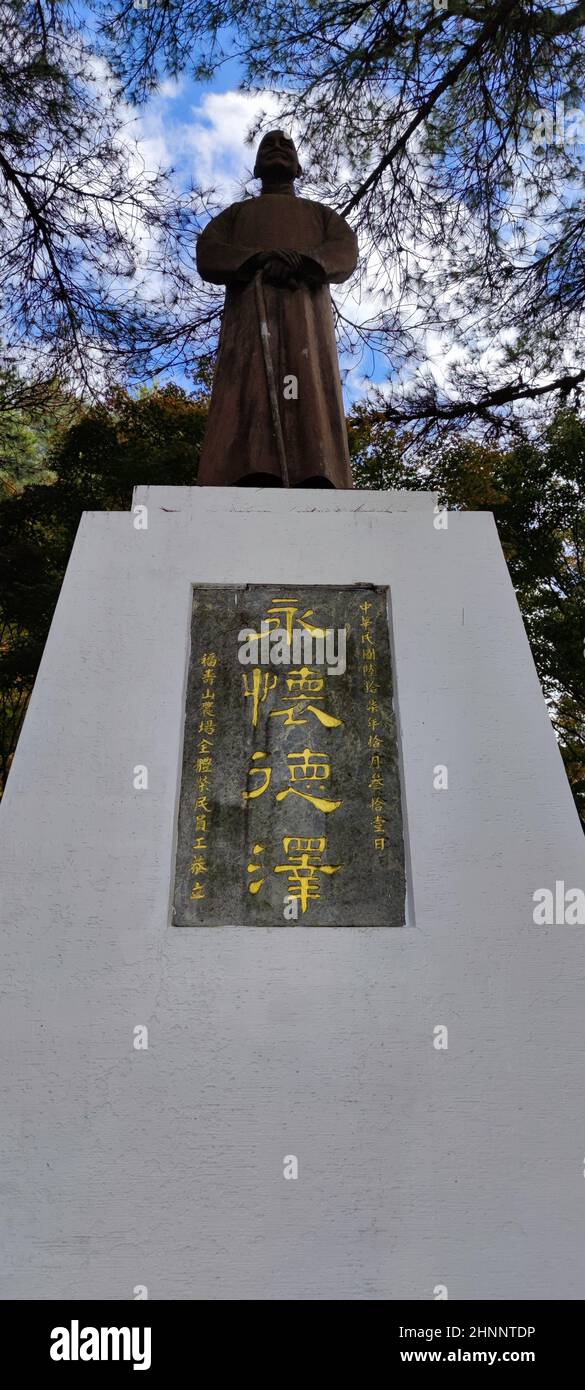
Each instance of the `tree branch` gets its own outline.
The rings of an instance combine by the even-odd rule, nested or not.
[[[441,12],[442,17],[451,13],[484,20],[483,27],[475,40],[467,47],[459,60],[441,78],[418,109],[406,128],[341,210],[341,215],[346,216],[355,208],[369,190],[376,185],[385,170],[404,149],[411,137],[432,111],[442,95],[456,84],[462,75],[497,31],[503,20],[509,23],[516,8],[521,9],[520,27],[542,32],[538,26],[531,25],[530,18],[518,4],[518,0],[504,0],[494,11],[482,10],[466,6],[463,0],[449,0],[449,8]],[[550,17],[551,22],[543,31],[549,36],[571,32],[585,25],[585,0],[579,0],[573,9],[564,15]]]
[[[400,410],[394,407],[387,407],[384,413],[387,420],[396,423],[405,423],[428,419],[451,421],[472,415],[478,416],[486,412],[522,399],[532,400],[555,391],[561,391],[567,394],[585,381],[585,368],[572,375],[568,374],[557,378],[553,382],[539,386],[530,386],[522,382],[498,388],[475,401],[469,400],[449,403],[443,406],[436,404],[423,406],[409,410]]]

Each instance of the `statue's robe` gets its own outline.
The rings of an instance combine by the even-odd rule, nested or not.
[[[208,223],[197,241],[197,265],[202,278],[227,287],[209,417],[198,475],[200,485],[235,485],[260,472],[281,479],[281,467],[270,402],[251,259],[261,252],[282,249],[301,251],[306,272],[314,277],[309,284],[299,279],[297,288],[262,283],[289,480],[292,487],[315,478],[338,488],[352,488],[352,482],[330,294],[327,283],[342,283],[352,274],[358,258],[355,234],[339,214],[323,205],[285,193],[267,193],[231,206]]]

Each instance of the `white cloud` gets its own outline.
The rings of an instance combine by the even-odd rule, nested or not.
[[[186,149],[191,153],[193,175],[197,183],[205,187],[214,186],[220,195],[230,198],[237,197],[242,184],[251,178],[254,159],[254,147],[246,144],[246,137],[254,124],[264,113],[274,121],[276,117],[276,101],[268,94],[255,95],[234,91],[222,93],[206,93],[198,105],[191,108],[191,120],[183,129]]]
[[[215,188],[219,201],[228,202],[241,196],[242,185],[251,179],[254,156],[253,147],[246,144],[246,138],[253,125],[264,112],[270,120],[276,118],[276,101],[268,94],[253,95],[237,91],[207,92],[185,112],[177,113],[175,104],[178,96],[184,97],[184,85],[164,83],[159,91],[133,121],[133,133],[136,143],[136,152],[147,167],[165,166],[174,168],[176,183],[186,188],[191,181],[203,189]]]

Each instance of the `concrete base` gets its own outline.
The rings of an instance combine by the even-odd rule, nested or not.
[[[128,1298],[143,1284],[152,1298],[430,1298],[444,1284],[451,1298],[584,1298],[585,1240],[582,1008],[585,971],[583,928],[533,924],[534,891],[584,885],[583,840],[493,522],[487,514],[451,514],[442,528],[431,495],[139,488],[134,502],[149,508],[146,531],[128,514],[88,514],[83,517],[0,813],[0,870],[6,994],[2,1010],[3,1298]],[[389,584],[409,882],[407,921],[404,929],[171,929],[169,922],[192,583]],[[149,791],[134,790],[133,769],[148,766]],[[298,1157],[298,1179],[283,1178],[284,1156]],[[134,1050],[134,1028],[149,1029],[148,1050]],[[435,790],[437,766],[448,768],[448,790]],[[435,1049],[440,1024],[448,1028],[448,1050]]]

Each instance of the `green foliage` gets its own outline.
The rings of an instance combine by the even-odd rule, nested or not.
[[[135,484],[192,484],[196,481],[198,460],[207,414],[207,390],[191,397],[175,386],[142,390],[137,397],[117,387],[105,403],[79,410],[74,422],[60,426],[46,460],[53,482],[31,484],[19,492],[13,489],[0,503],[0,788],[6,778],[26,706],[33,685],[81,514],[85,510],[129,510]]]
[[[31,482],[48,482],[51,477],[46,467],[42,437],[32,429],[20,412],[9,412],[0,416],[0,496],[21,491]]]
[[[488,510],[493,512],[542,685],[578,808],[585,819],[585,418],[567,409],[559,410],[538,440],[503,450],[463,438],[451,438],[438,446],[404,450],[383,413],[360,406],[353,411],[348,421],[349,441],[356,486],[432,490],[453,510]]]
[[[0,371],[0,497],[21,493],[28,485],[49,483],[55,479],[47,462],[58,432],[73,422],[80,410],[80,403],[64,394],[56,382],[43,381],[40,399],[34,403],[29,394],[29,383],[19,379],[13,374]],[[21,393],[28,402],[28,408],[23,409],[20,399]]]

